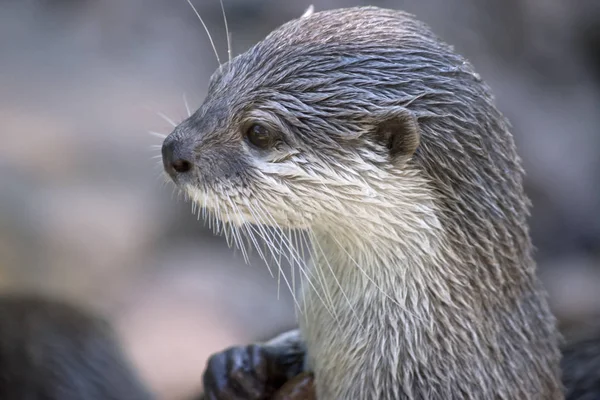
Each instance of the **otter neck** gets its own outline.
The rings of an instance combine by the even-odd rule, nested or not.
[[[428,285],[438,286],[457,279],[461,274],[452,268],[460,268],[455,258],[446,238],[447,234],[439,218],[440,214],[437,204],[427,182],[409,171],[405,174],[391,175],[386,181],[371,180],[385,187],[371,186],[372,192],[377,194],[366,200],[340,202],[340,217],[333,220],[323,220],[313,227],[312,242],[315,268],[324,274],[330,274],[333,279],[348,285],[339,289],[351,291],[356,287],[369,287],[361,285],[374,284],[379,287],[388,286],[392,283],[397,286],[379,295],[404,298]],[[423,297],[425,292],[416,292],[415,296]],[[357,188],[357,192],[364,193],[365,188]],[[438,292],[441,296],[445,290]]]
[[[312,240],[314,269],[325,281],[326,290],[341,290],[345,302],[340,306],[356,305],[365,300],[375,300],[388,301],[421,320],[418,314],[430,310],[430,296],[438,297],[442,305],[451,302],[451,284],[468,284],[461,281],[460,265],[450,264],[447,252],[452,252],[444,245],[445,233],[437,217],[434,204],[428,200],[421,200],[406,208],[406,203],[383,209],[371,209],[363,213],[347,218],[345,222],[314,228]]]
[[[318,397],[334,399],[358,398],[369,399],[389,399],[462,398],[469,392],[475,398],[532,398],[531,393],[544,393],[544,399],[562,399],[558,374],[554,322],[532,269],[531,260],[518,257],[504,257],[499,248],[493,247],[493,259],[480,258],[477,248],[462,240],[450,234],[447,227],[460,228],[439,209],[426,190],[397,191],[385,198],[378,196],[371,202],[344,202],[345,217],[335,221],[324,221],[312,228],[313,264],[310,289],[304,286],[304,301],[309,310],[299,322],[307,343],[309,365],[315,372]],[[508,358],[516,367],[502,369],[497,362]],[[386,357],[379,357],[385,347]]]

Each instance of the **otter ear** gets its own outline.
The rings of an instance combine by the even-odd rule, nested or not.
[[[420,130],[416,116],[408,109],[401,107],[393,107],[378,113],[375,117],[375,127],[374,138],[387,148],[392,158],[405,157],[411,157],[417,149],[420,143]]]

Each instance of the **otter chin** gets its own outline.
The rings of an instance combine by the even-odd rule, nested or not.
[[[313,374],[317,398],[325,400],[369,399],[563,399],[559,368],[558,334],[533,262],[528,222],[530,203],[523,190],[523,170],[508,123],[495,106],[491,92],[470,63],[410,14],[370,6],[309,13],[280,27],[246,52],[221,65],[211,78],[205,102],[166,138],[162,151],[165,170],[176,184],[217,220],[242,227],[248,225],[309,231],[313,260],[301,293],[304,305],[298,333],[287,337],[285,346],[278,341],[267,343],[264,351],[298,345],[306,349],[302,369]],[[236,385],[239,398],[259,399],[267,382],[255,376],[260,385]],[[212,389],[211,398],[229,398],[232,389],[225,384]],[[235,381],[242,375],[226,369],[223,373]]]

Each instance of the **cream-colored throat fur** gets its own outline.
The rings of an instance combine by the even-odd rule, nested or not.
[[[436,207],[428,191],[423,187],[418,190],[408,190],[403,194],[398,191],[388,198],[376,197],[372,203],[362,202],[354,210],[353,203],[348,202],[344,211],[346,215],[338,221],[314,227],[312,236],[313,264],[310,274],[311,285],[303,284],[303,298],[300,303],[306,308],[300,316],[300,325],[307,344],[310,367],[316,372],[318,397],[332,400],[353,398],[359,394],[361,399],[400,399],[400,372],[408,354],[424,363],[426,354],[421,351],[432,322],[432,291],[446,302],[451,301],[445,283],[448,279],[439,265],[443,259],[441,248],[445,236],[437,216]],[[396,188],[406,187],[409,182],[398,182]],[[395,387],[396,393],[380,392]]]

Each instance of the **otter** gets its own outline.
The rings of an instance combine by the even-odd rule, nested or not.
[[[564,399],[560,374],[559,335],[533,260],[528,223],[530,203],[523,190],[523,168],[507,121],[495,105],[491,91],[472,65],[416,18],[404,12],[372,7],[358,7],[310,13],[278,28],[252,48],[219,67],[210,80],[208,93],[201,107],[176,127],[162,143],[164,169],[172,181],[220,223],[232,227],[234,236],[263,232],[267,229],[307,231],[312,249],[312,266],[304,272],[299,329],[263,345],[233,348],[210,359],[205,377],[206,398],[266,399],[286,377],[271,378],[268,367],[284,368],[289,357],[301,360],[302,370],[313,373],[316,397],[324,400],[369,399]],[[282,248],[295,245],[281,239]]]
[[[39,296],[22,294],[5,294],[0,297],[0,398],[16,400],[150,400],[154,398],[141,381],[124,354],[112,329],[106,321],[85,310],[64,302]]]

